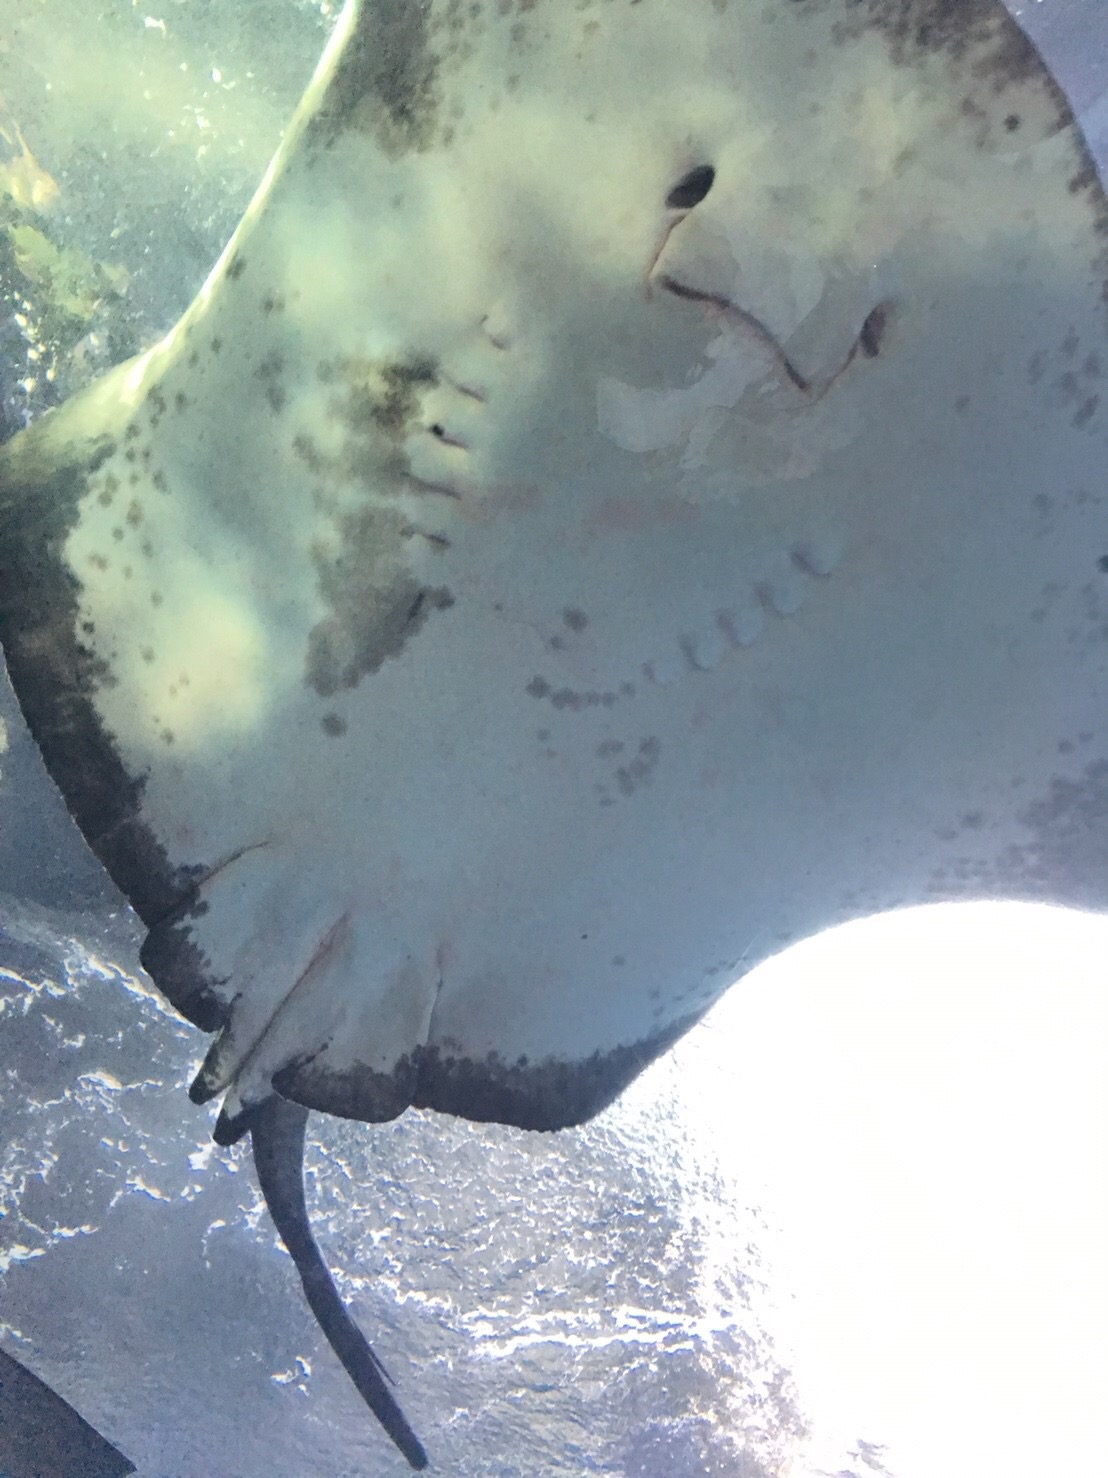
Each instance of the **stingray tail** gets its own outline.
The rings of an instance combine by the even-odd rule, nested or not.
[[[428,1457],[388,1388],[388,1374],[344,1306],[313,1237],[305,1203],[302,1168],[308,1110],[281,1098],[272,1097],[252,1112],[249,1123],[257,1175],[270,1215],[299,1273],[307,1301],[327,1339],[364,1400],[414,1470],[427,1469]]]

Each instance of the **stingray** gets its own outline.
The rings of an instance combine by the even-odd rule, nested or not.
[[[375,1355],[342,1306],[307,1224],[300,1170],[308,1111],[382,1122],[413,1106],[543,1131],[580,1123],[603,1108],[748,968],[791,941],[856,916],[937,898],[1010,897],[1103,908],[1108,867],[1108,533],[1105,381],[1106,201],[1069,106],[1031,44],[995,0],[376,0],[350,0],[260,189],[194,303],[165,338],[23,432],[0,453],[0,621],[9,670],[29,726],[84,837],[147,928],[141,962],[178,1011],[214,1038],[190,1092],[196,1104],[222,1096],[215,1139],[251,1138],[262,1190],[324,1333],[410,1465],[428,1462]]]

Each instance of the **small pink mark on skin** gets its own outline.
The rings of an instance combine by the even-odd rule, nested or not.
[[[617,497],[606,499],[597,506],[583,526],[583,532],[589,535],[604,533],[634,533],[654,525],[673,526],[691,523],[699,519],[701,511],[692,504],[674,495],[670,495],[647,501],[630,497]]]
[[[461,524],[478,526],[488,524],[500,517],[527,512],[540,506],[543,500],[542,491],[534,483],[506,482],[491,484],[470,483],[466,485],[465,494],[460,501],[456,516]]]

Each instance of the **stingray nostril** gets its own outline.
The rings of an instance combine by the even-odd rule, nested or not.
[[[677,210],[689,210],[701,202],[709,192],[715,179],[715,170],[711,165],[701,165],[687,172],[670,191],[666,198],[666,208]]]

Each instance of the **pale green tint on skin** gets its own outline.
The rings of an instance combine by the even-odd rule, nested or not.
[[[836,47],[825,7],[553,6],[443,34],[425,147],[409,148],[353,124],[319,148],[310,129],[359,14],[349,7],[285,144],[221,263],[177,330],[8,456],[9,484],[108,425],[119,448],[92,476],[65,553],[110,678],[95,703],[130,773],[147,776],[142,813],[175,864],[208,864],[252,848],[214,880],[195,936],[235,1008],[220,1079],[256,1096],[289,1054],[325,1045],[332,1068],[363,1061],[384,1072],[421,1041],[443,1041],[476,1060],[586,1056],[637,1040],[708,1003],[735,971],[782,942],[857,912],[931,896],[968,856],[988,891],[1070,894],[1070,879],[1032,880],[1002,859],[1027,839],[1019,811],[1092,753],[1060,764],[1057,745],[1098,726],[1100,647],[1091,615],[1102,512],[1089,502],[1038,528],[1031,498],[1098,488],[1103,445],[1093,360],[1102,339],[1090,192],[1066,189],[1080,164],[1072,131],[1054,132],[1055,103],[1037,78],[964,108],[970,87],[943,54],[895,67],[880,30]],[[347,517],[377,520],[347,582],[360,621],[338,639],[355,684],[321,694],[311,680],[310,634],[329,618],[319,562],[343,557]],[[432,367],[388,435],[336,411],[336,397],[385,397],[389,373]],[[377,631],[372,609],[400,581],[448,593],[405,637]],[[707,198],[684,216],[663,204],[676,180],[704,161],[717,171]],[[852,352],[867,312],[890,304],[877,358]],[[782,352],[813,388],[802,392],[782,370]]]
[[[480,1095],[502,1067],[527,1071],[635,1049],[645,1058],[759,959],[832,923],[902,904],[972,894],[1100,905],[1108,840],[1105,800],[1104,417],[1103,198],[1043,71],[1013,81],[997,60],[1001,8],[966,7],[988,24],[962,59],[896,48],[885,25],[839,3],[606,3],[483,9],[472,23],[436,2],[426,49],[406,50],[403,26],[379,35],[372,8],[349,4],[282,149],[204,290],[169,337],[16,443],[0,462],[9,505],[75,466],[81,505],[61,551],[97,674],[91,702],[129,777],[143,780],[141,818],[173,867],[211,869],[187,928],[228,1024],[201,1077],[235,1112],[268,1097],[273,1074],[295,1062],[356,1085],[363,1070],[387,1078],[424,1047],[474,1068],[471,1090],[422,1090],[433,1107],[512,1119]],[[414,88],[338,111],[352,57],[362,43]],[[707,164],[715,178],[691,210],[665,202],[688,171]],[[585,1112],[553,1099],[534,1121],[555,1124]],[[87,449],[108,436],[114,449],[86,474]],[[625,1061],[604,1082],[609,1098],[634,1071]]]

